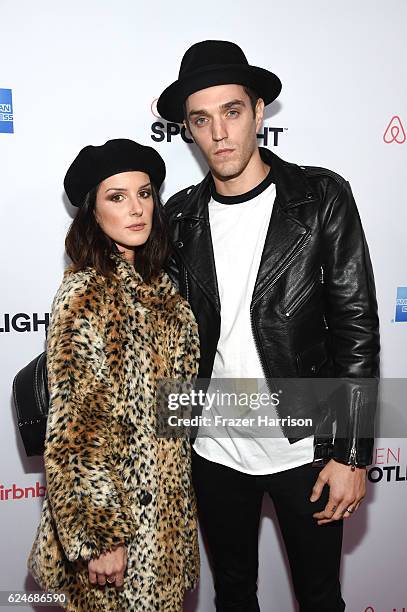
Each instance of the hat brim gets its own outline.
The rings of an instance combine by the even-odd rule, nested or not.
[[[157,101],[157,110],[164,119],[178,123],[182,123],[184,119],[183,105],[188,96],[196,92],[209,87],[226,84],[239,84],[251,88],[263,100],[266,106],[277,98],[281,91],[282,85],[280,79],[273,73],[265,69],[248,65],[228,65],[213,65],[209,68],[197,70],[185,77],[177,80],[165,89]]]

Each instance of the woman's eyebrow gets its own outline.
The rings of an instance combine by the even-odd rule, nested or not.
[[[115,187],[114,188],[110,188],[105,191],[106,194],[109,191],[128,191],[128,189],[127,188]],[[138,190],[146,188],[152,185],[151,184],[150,182],[139,187]]]

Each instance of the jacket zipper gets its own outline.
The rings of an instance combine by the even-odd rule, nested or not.
[[[350,451],[349,462],[351,466],[352,471],[355,471],[356,463],[356,436],[358,421],[360,404],[361,402],[361,392],[361,390],[354,391],[355,400],[354,405],[354,419],[352,433],[352,445]]]
[[[286,317],[292,316],[298,309],[307,299],[311,295],[313,291],[317,286],[318,281],[316,276],[311,283],[301,295],[291,304],[287,308],[285,313]]]
[[[300,243],[299,247],[294,251],[288,259],[283,267],[274,279],[268,284],[266,286],[260,294],[256,298],[253,302],[250,308],[251,314],[253,309],[254,304],[258,302],[265,294],[270,289],[271,289],[290,265],[293,259],[303,251],[307,243],[310,238],[310,233],[308,236],[304,237],[302,244]]]
[[[189,290],[188,277],[188,273],[186,268],[184,265],[184,275],[185,279],[186,293],[186,299],[189,303]]]
[[[271,395],[277,389],[273,389],[270,383],[271,375],[266,364],[261,351],[259,347],[258,336],[256,328],[255,328],[252,316],[252,308],[250,314],[251,327],[257,354],[264,374],[265,374],[266,385]],[[278,406],[274,406],[278,418],[281,418],[278,408]]]
[[[263,371],[266,376],[266,383],[270,393],[273,391],[269,382],[271,378],[271,373],[268,369],[260,347],[257,331],[254,324],[253,315],[253,309],[255,304],[264,296],[266,292],[270,290],[279,279],[289,266],[294,258],[299,254],[300,254],[305,247],[308,241],[310,235],[305,238],[300,246],[289,258],[279,273],[263,290],[252,303],[250,307],[250,317],[251,327],[256,349]],[[275,409],[278,417],[281,418],[277,405]]]
[[[320,267],[320,281],[321,285],[324,285],[325,282],[324,277],[324,269],[322,265]],[[326,318],[325,311],[323,314],[323,322],[325,330],[328,330],[329,328]]]

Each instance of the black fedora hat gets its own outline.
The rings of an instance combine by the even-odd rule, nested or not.
[[[64,179],[64,187],[71,204],[75,206],[81,206],[88,192],[97,186],[100,182],[113,175],[128,171],[139,171],[147,173],[158,191],[165,179],[166,169],[164,161],[157,151],[151,147],[142,145],[129,139],[113,139],[100,146],[89,145],[82,149],[69,167]]]
[[[266,105],[270,103],[277,98],[281,90],[281,81],[276,75],[265,69],[249,65],[247,60],[241,48],[234,42],[214,40],[206,40],[195,44],[188,49],[184,55],[180,67],[178,79],[164,90],[157,102],[157,110],[164,119],[180,123],[184,120],[183,105],[188,96],[202,89],[223,84],[239,84],[249,87],[261,97]]]

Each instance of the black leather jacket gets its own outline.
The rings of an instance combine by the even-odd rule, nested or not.
[[[314,419],[315,449],[314,460],[327,460],[331,457],[343,463],[359,466],[369,465],[372,460],[374,415],[377,398],[377,379],[379,375],[379,330],[374,280],[367,244],[349,183],[336,173],[323,168],[298,166],[284,161],[268,150],[260,148],[261,157],[271,168],[276,186],[276,197],[250,307],[253,335],[266,379],[272,380],[282,378],[327,378],[340,379],[341,383],[328,401],[316,402],[312,408],[300,393],[293,393],[289,405],[284,409],[294,418],[312,415]],[[168,271],[182,294],[190,303],[199,326],[201,349],[199,377],[210,378],[220,333],[220,305],[208,212],[211,177],[209,173],[200,184],[187,188],[170,198],[165,208],[174,247],[174,253],[168,266]],[[291,443],[308,435],[310,431],[282,428]],[[336,420],[336,432],[333,436],[332,424]],[[285,417],[283,406],[280,416]]]

